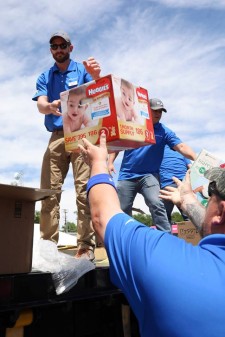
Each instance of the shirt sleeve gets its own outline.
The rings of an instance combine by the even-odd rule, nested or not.
[[[92,76],[87,72],[83,64],[80,63],[76,63],[78,71],[78,85],[83,85],[81,84],[87,83],[93,80]]]
[[[47,86],[46,79],[44,73],[42,73],[38,78],[36,84],[36,92],[32,99],[32,100],[37,101],[38,97],[41,96],[48,96]]]
[[[91,75],[87,72],[86,71],[85,69],[84,83],[86,83],[92,81],[93,81],[93,79]]]
[[[165,136],[166,144],[169,145],[170,148],[173,149],[173,147],[181,143],[182,143],[182,141],[176,134],[176,133],[164,125],[162,124],[163,128],[164,126],[165,132]]]

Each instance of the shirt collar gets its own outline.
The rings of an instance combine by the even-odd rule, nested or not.
[[[72,61],[71,59],[68,67],[66,71],[64,72],[69,72],[73,70],[72,67]],[[53,70],[53,72],[60,72],[60,71],[56,63],[54,63]]]
[[[202,241],[199,242],[199,246],[203,247],[202,246],[210,244],[211,245],[217,246],[217,247],[222,249],[225,250],[225,234],[211,234],[200,240]]]
[[[158,122],[154,124],[153,127],[154,129],[158,129],[161,123],[159,122]]]

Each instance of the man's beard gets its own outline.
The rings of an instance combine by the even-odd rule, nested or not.
[[[60,56],[54,55],[53,56],[53,57],[57,63],[63,63],[69,59],[70,55],[69,53],[68,53],[64,55],[60,54]]]

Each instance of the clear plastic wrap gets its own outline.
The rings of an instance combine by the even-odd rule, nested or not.
[[[77,282],[80,277],[89,271],[95,269],[95,265],[87,259],[77,259],[65,253],[58,251],[56,244],[48,240],[43,240],[41,239],[33,244],[33,251],[32,270],[38,270],[44,272],[51,272],[53,281],[57,295],[64,293],[70,290]]]

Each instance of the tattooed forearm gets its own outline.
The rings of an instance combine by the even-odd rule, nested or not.
[[[200,203],[196,203],[186,204],[185,210],[188,216],[191,221],[195,226],[198,230],[201,230],[203,221],[205,216],[205,211],[206,211],[204,206],[198,204]]]

